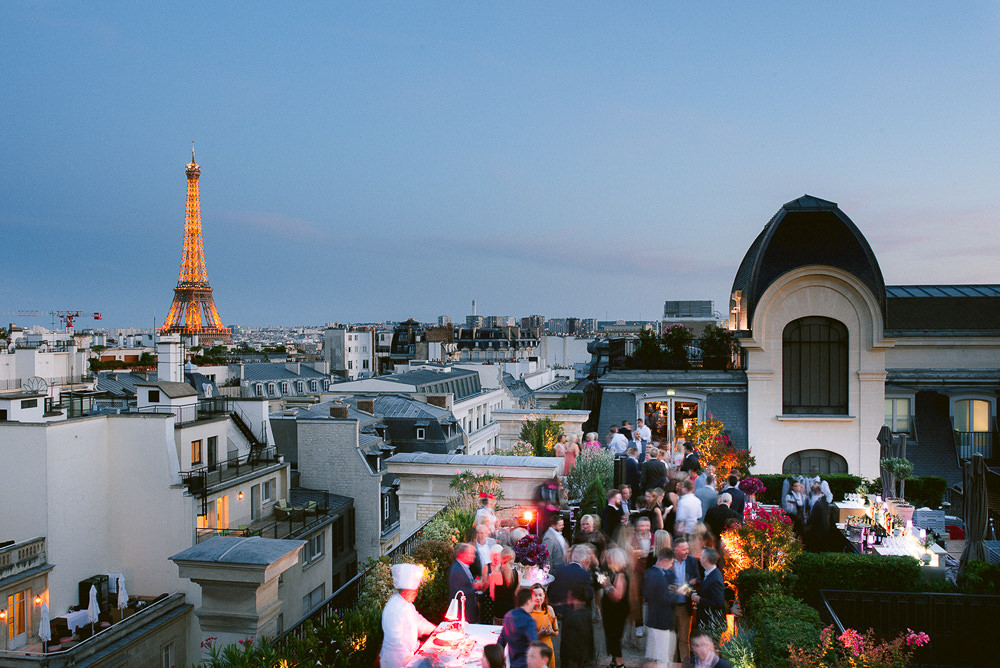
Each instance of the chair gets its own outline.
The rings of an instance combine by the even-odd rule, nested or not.
[[[318,506],[315,500],[308,502],[304,509],[306,516],[314,515],[318,514]]]

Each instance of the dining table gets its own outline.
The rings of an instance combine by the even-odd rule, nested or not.
[[[72,611],[58,617],[66,620],[67,628],[73,633],[77,628],[91,624],[86,610],[80,610],[78,611]]]

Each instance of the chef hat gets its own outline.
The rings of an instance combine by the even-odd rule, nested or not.
[[[403,590],[414,590],[419,588],[424,572],[424,566],[413,564],[403,563],[392,566],[393,583],[395,588]]]

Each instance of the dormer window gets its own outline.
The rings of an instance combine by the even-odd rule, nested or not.
[[[287,381],[283,381],[281,384],[281,390],[282,394],[288,394],[289,392],[289,385]]]
[[[425,440],[426,436],[426,429],[422,427],[418,427],[416,430],[416,440]]]
[[[159,390],[154,390],[150,389],[148,393],[148,401],[151,403],[158,403],[160,400],[160,394]]]

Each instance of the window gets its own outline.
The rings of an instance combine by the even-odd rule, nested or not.
[[[7,596],[7,636],[10,648],[20,647],[27,641],[27,601],[30,600],[29,590],[22,590]]]
[[[888,425],[894,434],[912,434],[910,414],[910,398],[885,398],[885,417],[884,424]]]
[[[426,436],[426,429],[421,427],[417,427],[419,428],[416,428],[416,439],[419,440],[424,440]]]
[[[362,361],[362,368],[367,370],[369,367],[369,361],[366,359]]]
[[[304,381],[296,381],[296,392],[300,394],[304,393],[305,391],[305,385]]]
[[[959,459],[969,459],[977,452],[981,453],[988,459],[992,458],[993,448],[993,435],[991,427],[991,407],[988,401],[980,399],[965,399],[956,401],[954,405],[954,428],[956,440],[959,447]]]
[[[215,467],[217,463],[218,449],[218,436],[209,436],[207,439],[207,463],[209,467]]]
[[[783,413],[792,414],[848,415],[848,331],[843,324],[835,320],[823,317],[807,317],[793,321],[786,326],[783,335]]]
[[[271,396],[275,396],[277,395],[275,383],[271,382],[272,383],[268,383],[268,395]]]
[[[259,397],[264,396],[264,387],[262,383],[259,383],[255,385],[255,394]]]
[[[289,384],[286,380],[281,383],[281,391],[283,395],[285,395],[289,393]]]
[[[312,391],[318,391],[319,389],[319,382],[316,380],[314,380],[310,383]]]
[[[284,630],[284,622],[283,613],[279,613],[276,620],[276,631],[277,635],[281,635]]]
[[[151,403],[158,403],[160,400],[160,394],[159,390],[148,390],[148,401]]]
[[[225,529],[229,528],[228,503],[228,496],[223,496],[216,499],[215,509],[216,513],[215,518],[216,521],[215,528],[220,529]]]
[[[354,361],[350,360],[348,362],[348,368],[349,370],[353,370],[353,362]]]
[[[383,496],[383,508],[382,513],[383,527],[388,526],[390,514],[390,499],[388,493]]]
[[[161,659],[160,663],[162,668],[175,668],[173,643],[169,643],[160,647],[160,653]]]
[[[323,533],[320,533],[307,540],[302,552],[302,560],[303,564],[308,564],[323,556],[325,552],[325,542]]]
[[[33,408],[37,407],[38,403],[38,399],[24,399],[26,400],[21,400],[20,405],[21,409]]]
[[[325,582],[302,598],[303,613],[310,612],[321,604],[325,598]]]
[[[194,465],[201,464],[202,460],[202,442],[200,439],[191,442],[191,464]]]
[[[266,503],[271,501],[274,497],[274,493],[276,484],[276,480],[273,478],[263,483],[262,488],[262,502]]]

